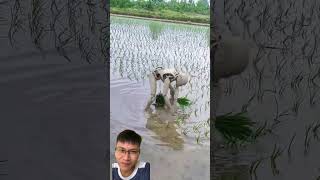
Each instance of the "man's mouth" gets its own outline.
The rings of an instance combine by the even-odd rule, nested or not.
[[[131,164],[129,163],[122,162],[121,164],[124,166],[129,166]]]

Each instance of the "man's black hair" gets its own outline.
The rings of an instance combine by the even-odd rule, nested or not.
[[[141,136],[134,131],[132,130],[127,130],[129,129],[125,130],[118,134],[116,142],[126,142],[134,144],[138,144],[140,146],[142,140]]]

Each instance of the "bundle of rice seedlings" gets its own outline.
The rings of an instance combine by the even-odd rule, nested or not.
[[[163,95],[163,94],[160,93],[156,95],[156,98],[154,106],[155,104],[155,107],[164,107],[165,103],[165,99]]]
[[[215,126],[216,130],[220,133],[227,142],[228,144],[232,144],[233,145],[238,143],[249,142],[254,133],[254,131],[252,128],[255,123],[248,118],[245,114],[245,113],[241,112],[233,115],[230,113],[224,114],[226,115],[217,116],[215,122]]]
[[[177,100],[178,104],[182,107],[187,107],[191,105],[191,101],[188,99],[186,98],[188,97],[180,97],[182,98],[177,98]]]
[[[162,93],[160,93],[156,95],[156,99],[154,105],[157,107],[164,107],[165,103],[165,99]],[[191,105],[191,101],[185,97],[181,97],[183,98],[177,98],[177,103],[183,108],[187,107]]]

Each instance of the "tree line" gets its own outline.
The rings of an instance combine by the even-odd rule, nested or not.
[[[199,1],[191,0],[182,0],[178,1],[176,0],[172,0],[167,2],[163,0],[111,0],[110,3],[111,7],[124,8],[133,8],[149,10],[151,11],[156,10],[168,10],[186,13],[194,13],[206,15],[209,15],[209,5],[208,0],[197,0]]]

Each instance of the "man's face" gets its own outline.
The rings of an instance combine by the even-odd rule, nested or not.
[[[116,145],[115,157],[118,164],[119,164],[121,171],[125,172],[132,171],[134,168],[139,158],[139,150],[140,152],[139,146],[138,144],[134,144],[127,142],[122,142],[118,141]]]

